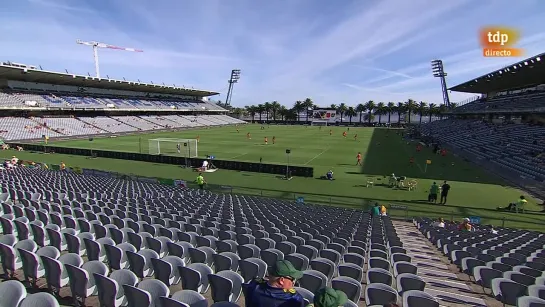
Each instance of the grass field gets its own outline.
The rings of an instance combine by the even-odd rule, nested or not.
[[[520,214],[500,212],[494,209],[516,199],[523,193],[477,167],[454,156],[439,157],[426,148],[420,153],[416,152],[414,143],[409,144],[394,130],[375,128],[351,128],[346,139],[341,135],[345,128],[337,127],[269,126],[262,130],[259,125],[239,126],[240,132],[234,127],[227,127],[136,135],[113,138],[96,138],[92,143],[87,140],[52,141],[50,145],[97,149],[148,153],[148,139],[159,138],[182,138],[193,139],[200,136],[198,147],[200,157],[213,154],[217,159],[259,162],[260,156],[264,163],[285,164],[287,160],[285,149],[291,149],[290,164],[312,166],[316,178],[295,178],[291,181],[279,180],[277,175],[221,170],[206,175],[207,181],[212,184],[233,186],[234,192],[286,198],[302,196],[308,201],[351,207],[359,207],[375,201],[407,205],[409,216],[443,217],[449,219],[457,219],[469,216],[481,216],[484,223],[502,224],[501,219],[506,218],[505,226],[540,230],[545,222],[545,215],[535,212],[531,214]],[[196,174],[189,170],[169,165],[101,158],[97,159],[75,156],[23,152],[18,154],[21,159],[57,163],[62,160],[69,166],[78,166],[140,175],[193,181]],[[428,189],[433,181],[441,182],[446,179],[452,187],[447,206],[427,204]],[[415,191],[398,190],[387,187],[387,176],[392,173],[418,180],[418,187]],[[333,170],[336,180],[331,182],[315,179],[329,170]],[[364,159],[363,167],[355,166],[357,152],[362,152]],[[542,210],[531,198],[527,209],[535,211]],[[414,156],[417,162],[411,167],[409,163],[409,156]],[[369,180],[374,181],[375,186],[367,188],[365,184]],[[10,156],[12,152],[0,152],[0,156]],[[263,144],[265,135],[269,138],[269,145]],[[391,215],[405,215],[401,209]],[[246,138],[246,132],[251,132],[252,140]],[[276,144],[272,144],[272,136],[276,136]],[[431,160],[432,164],[426,167],[426,160]],[[331,128],[334,134],[328,135]]]

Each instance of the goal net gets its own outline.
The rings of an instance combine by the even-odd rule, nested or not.
[[[149,139],[149,154],[158,155],[173,155],[185,157],[190,158],[194,158],[198,157],[198,148],[196,139],[184,139],[162,138],[156,139]]]
[[[319,120],[317,121],[315,120],[311,122],[311,126],[328,126],[328,121],[324,120],[320,121]]]

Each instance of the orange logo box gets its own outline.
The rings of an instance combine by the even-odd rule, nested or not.
[[[479,34],[480,43],[483,49],[483,56],[488,57],[518,57],[523,55],[523,50],[518,48],[513,48],[520,39],[520,34],[518,30],[512,28],[502,27],[494,27],[493,26],[482,28]]]

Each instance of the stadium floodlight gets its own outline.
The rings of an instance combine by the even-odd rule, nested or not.
[[[431,63],[433,76],[437,78],[440,78],[441,82],[444,104],[446,107],[450,107],[450,102],[447,89],[445,77],[447,76],[447,74],[444,70],[443,64],[442,60],[432,60]]]
[[[235,83],[238,83],[239,78],[240,80],[240,76],[241,70],[239,69],[234,69],[231,71],[231,75],[229,81],[228,79],[229,86],[225,103],[226,106],[230,105],[230,103],[232,96],[233,87]]]
[[[120,47],[106,44],[93,41],[89,42],[85,42],[78,39],[75,43],[88,46],[93,46],[93,52],[95,65],[96,77],[100,79],[99,61],[98,52],[98,48],[106,48],[111,49],[128,51],[137,52],[143,52],[143,50],[142,50],[131,48]]]

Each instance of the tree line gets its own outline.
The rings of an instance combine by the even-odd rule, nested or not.
[[[366,122],[370,123],[378,117],[378,123],[382,123],[384,118],[385,122],[390,123],[391,115],[396,114],[400,123],[402,115],[407,115],[407,122],[411,123],[411,115],[418,115],[421,123],[423,117],[428,116],[430,122],[432,117],[438,117],[442,118],[449,109],[443,104],[437,105],[434,103],[419,102],[409,99],[405,102],[387,102],[389,103],[380,102],[376,103],[372,100],[353,106],[348,106],[344,103],[336,104],[332,104],[328,107],[321,107],[316,105],[310,97],[304,100],[295,102],[291,108],[282,105],[276,101],[268,102],[262,104],[246,106],[242,108],[238,107],[233,107],[218,100],[217,105],[227,109],[229,113],[236,117],[251,117],[253,120],[257,114],[259,121],[268,121],[272,120],[277,121],[308,121],[308,111],[319,109],[335,109],[342,123],[344,117],[348,117],[350,123],[357,119],[359,123]],[[450,103],[450,110],[456,107],[456,103]],[[302,112],[305,116],[300,116]]]

